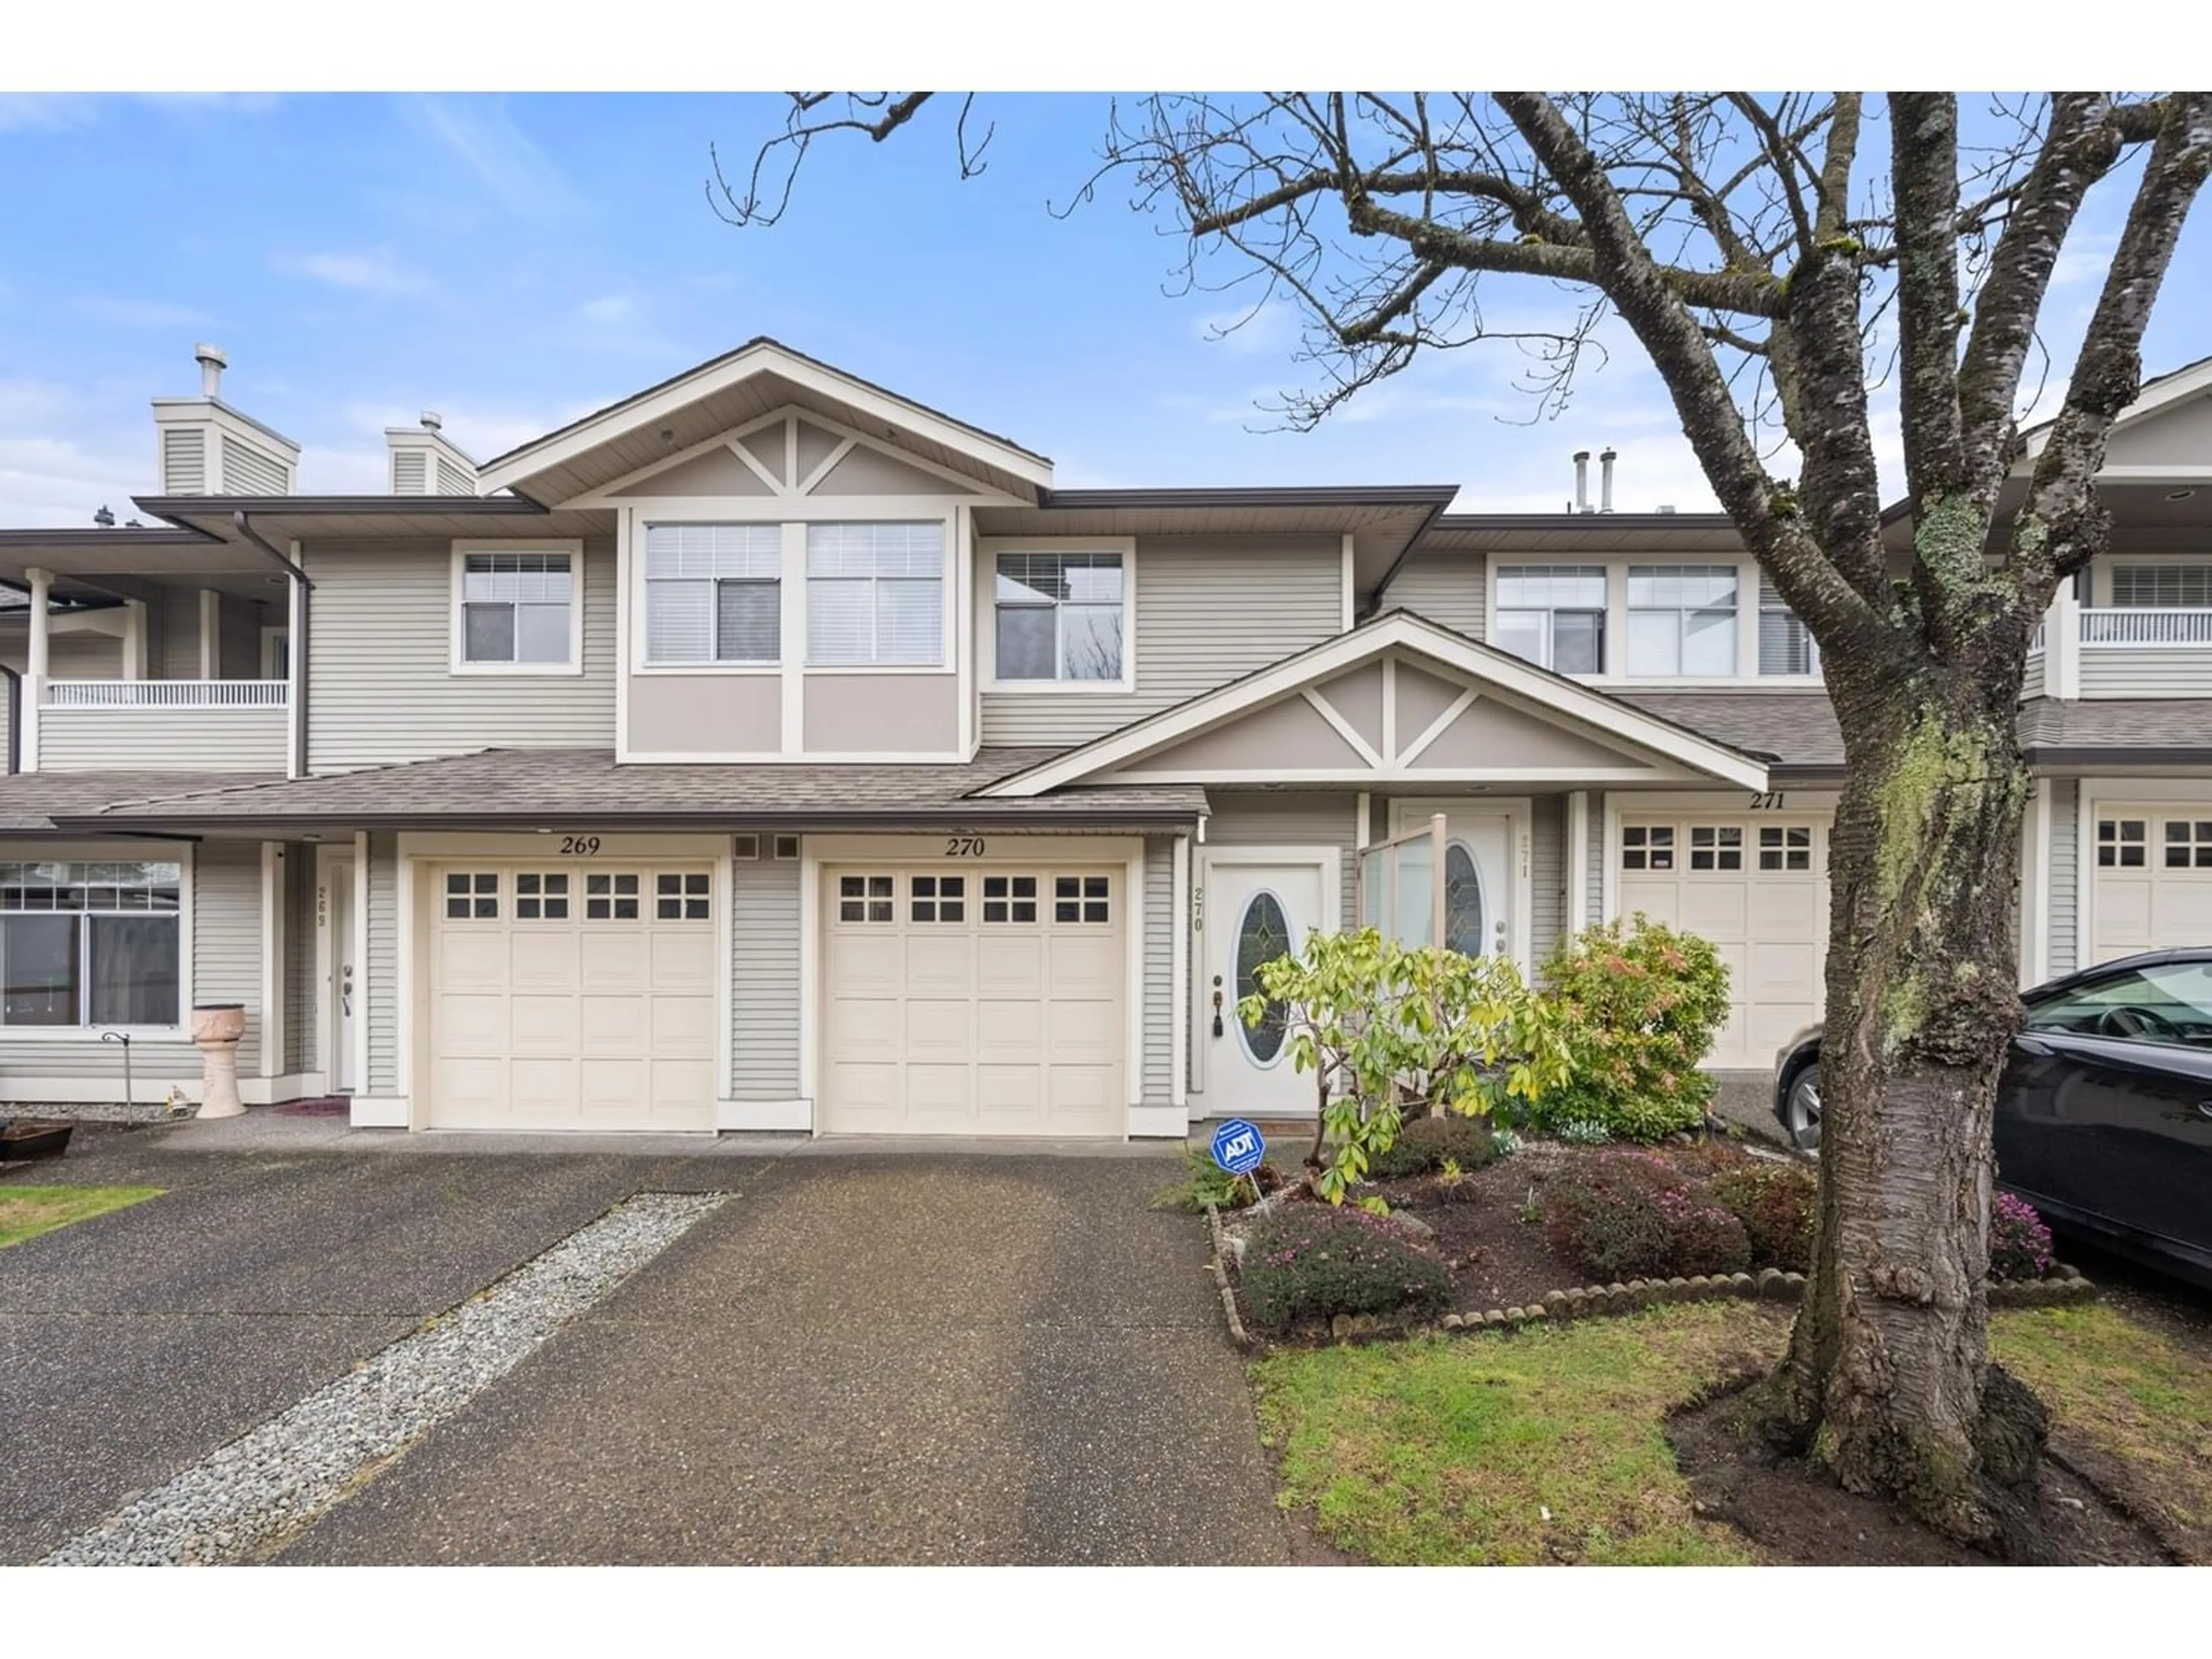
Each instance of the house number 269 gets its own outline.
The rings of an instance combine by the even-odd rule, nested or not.
[[[562,838],[561,851],[563,856],[594,856],[600,851],[601,841],[598,836],[566,836]]]

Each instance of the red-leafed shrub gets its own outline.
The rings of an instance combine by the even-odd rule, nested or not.
[[[1295,1203],[1256,1224],[1247,1237],[1239,1274],[1245,1304],[1255,1324],[1278,1329],[1302,1318],[1350,1314],[1427,1314],[1442,1308],[1449,1299],[1449,1284],[1443,1262],[1418,1234],[1403,1223],[1353,1207]]]
[[[1811,1170],[1794,1164],[1764,1164],[1726,1169],[1713,1175],[1709,1184],[1715,1199],[1742,1224],[1749,1241],[1753,1267],[1809,1272],[1814,1220],[1817,1200],[1817,1180]]]
[[[1547,1239],[1553,1249],[1598,1281],[1741,1272],[1750,1262],[1751,1247],[1743,1224],[1716,1199],[1710,1186],[1682,1173],[1651,1153],[1626,1150],[1600,1152],[1555,1178],[1544,1188],[1540,1206]]]

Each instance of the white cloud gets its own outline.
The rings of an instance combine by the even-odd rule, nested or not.
[[[395,295],[422,293],[431,287],[428,279],[401,264],[386,251],[366,252],[323,252],[278,257],[277,267],[331,286],[360,292]]]
[[[211,325],[214,319],[208,313],[193,307],[166,301],[113,297],[79,296],[70,301],[71,309],[91,320],[116,327],[153,329],[193,329]]]
[[[629,324],[638,319],[641,308],[634,295],[618,293],[605,295],[578,307],[577,317],[586,323],[611,325]]]
[[[495,94],[447,95],[415,94],[406,98],[403,106],[413,120],[440,143],[511,212],[521,216],[543,219],[564,216],[580,206],[580,199],[547,154],[522,131],[508,114],[504,98]]]
[[[90,407],[61,386],[31,380],[0,381],[0,526],[45,528],[89,526],[94,511],[106,504],[122,520],[135,516],[130,497],[151,489],[152,435],[149,428],[117,427],[112,411]]]
[[[88,125],[99,118],[99,100],[89,94],[13,93],[0,95],[0,132],[30,131],[64,131]]]

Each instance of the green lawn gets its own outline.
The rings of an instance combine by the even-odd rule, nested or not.
[[[0,1186],[0,1249],[50,1231],[158,1196],[165,1189],[145,1187]]]
[[[1400,1343],[1276,1352],[1253,1367],[1262,1436],[1279,1457],[1283,1504],[1311,1513],[1318,1534],[1341,1550],[1382,1564],[1732,1564],[1755,1559],[1734,1529],[1697,1517],[1662,1431],[1668,1411],[1746,1361],[1771,1364],[1786,1340],[1787,1321],[1753,1304],[1725,1303],[1664,1308],[1630,1317]],[[2160,1523],[2170,1542],[2195,1560],[2212,1559],[2212,1365],[2104,1306],[2002,1312],[1992,1320],[1992,1350],[2051,1407],[2055,1442]]]

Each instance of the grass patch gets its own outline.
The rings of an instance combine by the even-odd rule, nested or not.
[[[1697,1518],[1663,1431],[1667,1412],[1747,1358],[1771,1362],[1787,1327],[1752,1304],[1719,1304],[1669,1309],[1633,1316],[1473,1337],[1274,1353],[1254,1367],[1263,1438],[1279,1453],[1283,1504],[1311,1511],[1318,1531],[1336,1547],[1382,1564],[1741,1564],[1756,1558],[1733,1528]]]
[[[1991,1318],[1991,1355],[2035,1390],[2052,1412],[2055,1441],[2160,1528],[2171,1545],[2197,1563],[2212,1561],[2212,1366],[2155,1330],[2129,1321],[2106,1305],[2092,1304],[2002,1312]]]
[[[0,1188],[0,1249],[42,1234],[158,1196],[166,1189],[147,1187],[9,1186]]]

